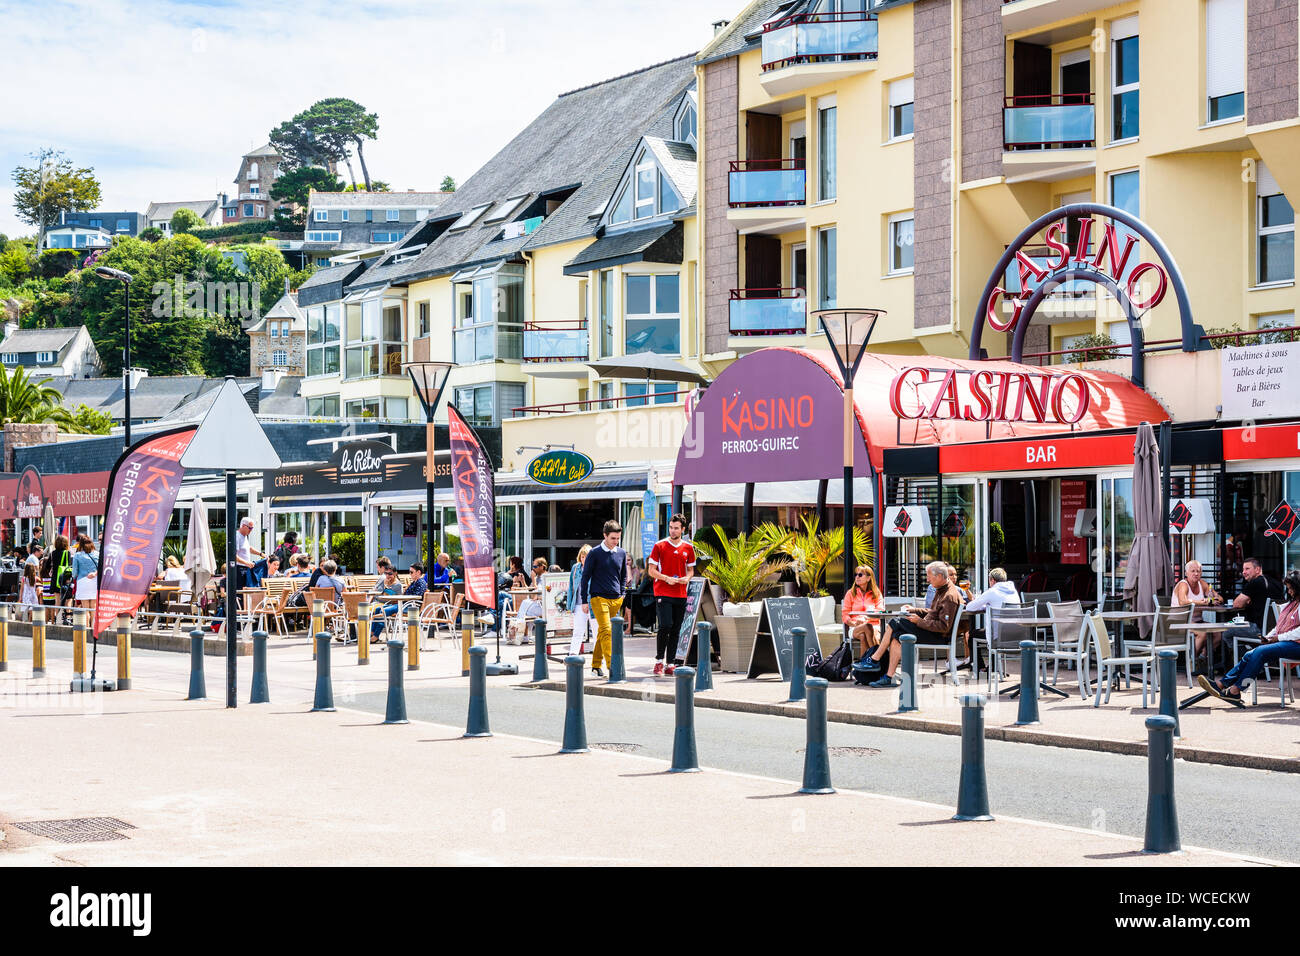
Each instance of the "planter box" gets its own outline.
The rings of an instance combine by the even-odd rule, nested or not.
[[[721,660],[721,669],[725,672],[738,673],[746,671],[753,651],[760,615],[750,615],[740,616],[720,615],[713,620],[718,632]]]

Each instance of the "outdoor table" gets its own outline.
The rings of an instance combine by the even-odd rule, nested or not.
[[[1048,617],[1018,618],[1007,618],[1003,623],[1035,628],[1036,635],[1039,630],[1050,627],[1055,624],[1060,623],[1060,619]],[[1045,680],[1038,680],[1040,689],[1045,690],[1064,698],[1068,698],[1069,694],[1048,684]],[[999,695],[1004,693],[1013,698],[1019,694],[1021,687],[1017,684],[1005,691],[998,691]],[[1039,649],[1046,649],[1047,642],[1045,638],[1041,639],[1036,636],[1035,642]]]
[[[1201,632],[1210,635],[1224,632],[1241,626],[1230,621],[1213,623],[1203,622],[1193,624],[1171,625],[1170,630],[1191,631]],[[1178,709],[1182,710],[1199,702],[1212,695],[1203,690],[1197,692],[1180,703]],[[1212,640],[1207,648],[1208,674],[1208,679],[1213,680],[1213,648]],[[1238,707],[1244,707],[1243,702],[1239,700],[1228,701]]]

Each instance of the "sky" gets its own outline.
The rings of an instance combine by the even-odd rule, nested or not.
[[[102,186],[102,211],[145,211],[150,202],[214,199],[219,191],[231,192],[242,154],[267,142],[270,129],[324,97],[349,97],[379,116],[379,136],[364,149],[371,176],[399,189],[436,190],[446,174],[462,183],[560,93],[700,49],[712,35],[711,22],[739,14],[747,0],[470,0],[357,0],[341,3],[217,0],[0,0],[0,56],[11,93],[0,112],[0,234],[35,235],[14,213],[11,171],[41,146],[63,150],[76,167],[91,166]]]

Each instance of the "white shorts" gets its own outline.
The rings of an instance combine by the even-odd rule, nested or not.
[[[75,600],[93,600],[97,598],[97,585],[96,578],[91,575],[77,581],[76,585]]]

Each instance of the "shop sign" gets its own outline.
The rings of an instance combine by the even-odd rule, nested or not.
[[[1092,402],[1089,382],[1077,373],[1049,373],[913,367],[904,370],[895,377],[890,389],[890,405],[895,416],[902,420],[937,419],[985,422],[1053,423],[1068,426],[1076,424],[1085,417]]]
[[[1223,431],[1223,450],[1225,461],[1237,461],[1300,457],[1300,426],[1294,425],[1262,426],[1249,425],[1245,427],[1228,429]]]
[[[1283,501],[1274,509],[1265,522],[1266,529],[1264,533],[1266,537],[1271,536],[1277,540],[1284,543],[1291,539],[1300,525],[1300,519],[1287,501]]]
[[[1064,479],[1060,483],[1060,525],[1061,529],[1060,560],[1061,564],[1086,564],[1088,551],[1086,537],[1077,533],[1076,526],[1080,514],[1086,510],[1087,498],[1087,481]]]
[[[1203,498],[1186,498],[1172,501],[1170,505],[1170,533],[1181,535],[1206,534],[1216,530],[1211,499]]]
[[[19,474],[0,475],[0,519],[41,519],[47,503],[51,506],[56,517],[73,517],[99,514],[103,510],[109,478],[109,472],[55,475],[42,475],[36,468],[28,466]]]
[[[315,464],[287,467],[264,473],[263,492],[265,497],[308,497],[365,492],[416,490],[425,487],[428,467],[426,457],[395,458],[392,446],[382,442],[365,441],[342,444],[327,461]],[[451,469],[449,452],[436,452],[435,487],[450,488]]]
[[[883,535],[889,538],[919,538],[931,536],[932,530],[928,507],[910,505],[908,506],[894,506],[886,508],[883,520]]]
[[[999,471],[1088,468],[1133,464],[1134,435],[1093,435],[1079,434],[1059,438],[944,445],[939,448],[940,469],[943,474],[980,473]]]
[[[1223,419],[1252,419],[1289,417],[1300,414],[1300,378],[1293,373],[1300,360],[1300,343],[1285,343],[1273,345],[1220,349]]]
[[[547,452],[534,458],[527,467],[527,474],[535,482],[550,486],[560,486],[578,483],[590,475],[594,470],[594,463],[587,455],[570,450],[557,450]]]

